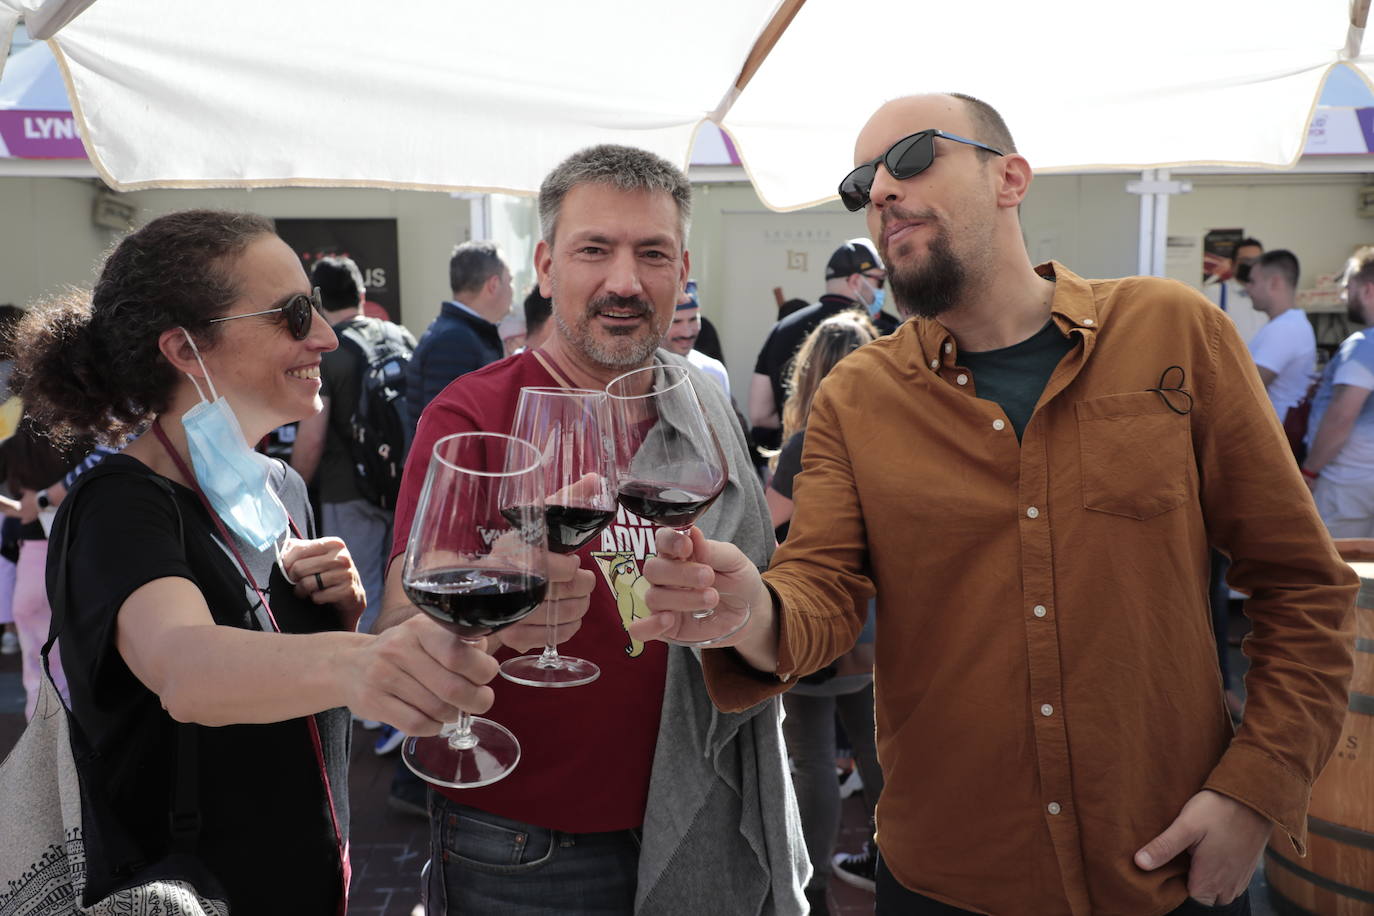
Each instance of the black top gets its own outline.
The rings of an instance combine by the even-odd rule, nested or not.
[[[770,483],[771,487],[781,495],[789,499],[793,499],[795,477],[801,472],[801,462],[804,444],[805,428],[791,436],[783,445],[779,453]],[[780,543],[786,539],[790,526],[790,521],[775,527],[776,540]]]
[[[713,325],[705,316],[701,316],[699,334],[694,344],[695,349],[721,362],[725,362],[718,333]]]
[[[163,858],[169,848],[169,809],[176,766],[178,724],[162,709],[159,698],[134,677],[114,645],[116,614],[129,595],[146,583],[166,577],[188,578],[202,591],[216,624],[255,630],[269,629],[263,610],[236,563],[217,538],[211,518],[193,491],[172,483],[175,501],[151,479],[155,473],[134,458],[115,454],[84,476],[61,506],[53,530],[53,544],[61,544],[66,525],[72,526],[67,575],[70,593],[67,621],[58,645],[70,688],[72,715],[96,754],[80,769],[86,789],[107,802],[109,816],[125,830],[150,863]],[[201,824],[197,856],[220,883],[234,913],[336,914],[341,890],[341,867],[326,796],[306,718],[268,724],[197,728]],[[339,629],[336,613],[296,598],[268,552],[262,555],[240,543],[239,548],[260,586],[267,581],[271,608],[283,632],[303,633]],[[348,836],[347,768],[350,715],[340,707],[316,715],[342,832]],[[313,524],[300,477],[279,464],[271,482],[305,534],[313,534]],[[112,880],[103,862],[87,862],[92,891]],[[54,595],[59,557],[49,554],[48,591]],[[185,549],[179,534],[178,512],[184,523]]]
[[[774,325],[763,345],[756,362],[755,373],[769,376],[773,392],[775,409],[780,413],[786,398],[784,383],[794,356],[811,331],[825,319],[846,310],[862,310],[860,303],[847,297],[834,294],[826,294],[816,303],[791,314]]]
[[[875,327],[881,335],[887,335],[895,332],[904,321],[884,311],[880,311],[877,315],[871,316],[871,320]]]
[[[1074,347],[1073,339],[1062,334],[1051,319],[1039,332],[1024,341],[1006,348],[978,352],[962,351],[958,357],[959,364],[971,372],[977,397],[996,402],[1002,407],[1020,440],[1049,379],[1062,357]]]

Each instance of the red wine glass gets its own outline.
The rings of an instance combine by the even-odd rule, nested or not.
[[[547,590],[545,523],[542,456],[532,444],[512,436],[490,433],[461,433],[436,441],[414,518],[404,561],[402,584],[408,598],[429,615],[471,642],[523,619],[543,601]],[[458,722],[446,725],[437,737],[408,737],[403,744],[402,759],[411,770],[430,783],[453,788],[477,787],[500,780],[516,766],[521,752],[514,734],[494,721],[462,713]]]
[[[543,494],[550,552],[570,555],[594,539],[614,518],[617,510],[614,460],[610,445],[611,423],[607,396],[604,391],[551,387],[528,387],[521,389],[512,434],[536,445],[544,459]],[[544,651],[507,660],[499,670],[505,678],[523,685],[541,687],[568,687],[592,683],[601,673],[593,662],[557,652],[555,617],[550,606]]]
[[[611,381],[606,388],[612,410],[617,474],[617,499],[625,510],[660,525],[687,532],[723,492],[728,481],[728,466],[717,436],[709,422],[686,369],[680,366],[656,365],[628,372]],[[725,624],[711,608],[684,615],[674,637],[663,640],[677,645],[706,646],[722,641],[743,627],[749,616],[747,608],[741,619]]]

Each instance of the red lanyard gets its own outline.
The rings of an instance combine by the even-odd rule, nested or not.
[[[178,470],[187,481],[209,513],[220,535],[237,561],[248,583],[259,597],[274,632],[281,632],[270,607],[266,590],[260,589],[238,550],[232,537],[210,503],[192,472],[170,442],[160,424],[160,419],[153,422],[153,432]],[[342,916],[346,913],[351,876],[351,867],[348,844],[342,838],[334,800],[317,723],[313,714],[305,716],[322,781],[326,794],[342,868],[343,893],[338,912]],[[288,519],[295,537],[301,538],[300,531],[288,514]]]

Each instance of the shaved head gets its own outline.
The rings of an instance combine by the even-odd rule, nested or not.
[[[873,178],[867,214],[870,232],[888,269],[894,297],[906,311],[931,318],[959,305],[970,288],[983,285],[999,229],[1009,210],[1013,224],[1020,194],[1013,199],[1002,194],[1008,163],[1014,158],[1025,171],[1002,117],[992,107],[974,97],[958,94],[930,94],[902,97],[885,103],[870,118],[857,137],[854,155],[856,165],[874,161],[885,154],[896,142],[921,131],[936,130],[986,144],[1008,155],[1004,156],[939,136],[933,140],[933,160],[927,169],[899,181],[880,163]]]

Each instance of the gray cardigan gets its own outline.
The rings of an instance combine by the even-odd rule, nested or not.
[[[801,916],[809,911],[802,890],[811,875],[781,732],[781,704],[775,696],[741,713],[720,713],[708,697],[701,671],[699,650],[670,645],[666,688],[644,823],[635,916],[702,914],[728,916]],[[766,566],[775,545],[768,509],[734,410],[721,389],[680,357],[659,349],[657,362],[687,367],[700,400],[728,458],[730,480],[723,494],[697,524],[708,538],[733,542],[761,568]]]

